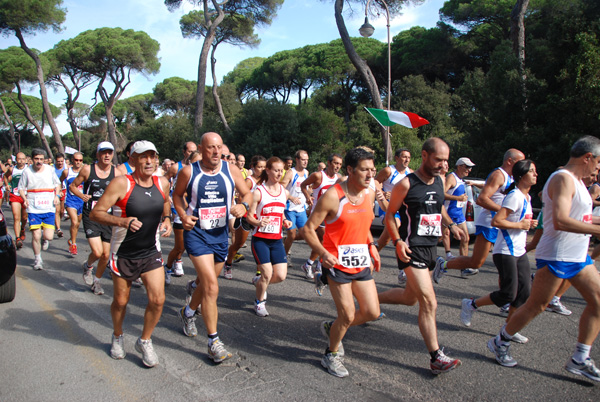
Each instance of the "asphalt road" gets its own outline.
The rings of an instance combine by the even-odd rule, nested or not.
[[[117,361],[110,358],[112,284],[108,278],[103,279],[105,296],[96,296],[83,284],[81,265],[90,248],[80,230],[78,258],[70,258],[66,239],[55,239],[47,252],[43,252],[45,271],[32,271],[33,257],[29,236],[18,257],[17,296],[14,302],[0,305],[0,401],[67,401],[96,400],[193,401],[216,400],[222,401],[421,400],[599,400],[600,384],[570,374],[562,368],[575,346],[578,320],[584,307],[583,299],[572,289],[562,300],[574,313],[569,317],[545,312],[520,333],[530,338],[529,344],[512,346],[512,354],[520,364],[514,368],[503,368],[496,363],[486,346],[487,339],[496,334],[504,321],[496,307],[486,307],[475,314],[471,328],[464,327],[459,320],[461,298],[487,294],[497,286],[497,273],[489,257],[479,275],[463,280],[458,272],[446,275],[437,287],[439,340],[448,355],[462,359],[462,366],[447,374],[435,376],[429,372],[428,355],[417,326],[418,306],[381,306],[387,318],[351,329],[344,340],[349,377],[341,379],[329,375],[319,363],[327,342],[318,330],[321,321],[334,318],[335,308],[328,290],[321,298],[315,294],[313,285],[302,276],[300,266],[308,254],[308,247],[300,241],[292,249],[292,265],[285,282],[269,287],[267,308],[271,316],[259,319],[253,312],[254,287],[249,283],[255,271],[249,247],[241,250],[247,259],[234,265],[233,280],[220,279],[219,314],[219,335],[235,357],[217,366],[207,358],[203,322],[198,318],[199,337],[189,338],[183,335],[177,312],[184,302],[186,284],[194,275],[190,260],[184,259],[186,275],[173,281],[166,289],[167,297],[162,317],[153,335],[153,342],[160,361],[159,367],[146,369],[133,345],[141,331],[146,296],[143,288],[133,289],[125,324],[126,359]],[[388,246],[382,253],[383,267],[375,280],[380,291],[396,286],[397,269],[392,247]],[[596,341],[591,356],[600,363],[600,349]],[[167,253],[173,247],[173,237],[162,242]],[[12,213],[3,205],[8,222],[12,226]]]

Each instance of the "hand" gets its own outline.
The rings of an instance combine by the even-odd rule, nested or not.
[[[92,197],[92,196],[88,194],[84,194],[82,198],[82,199],[84,202],[88,202]]]
[[[140,230],[143,225],[144,224],[135,217],[131,217],[133,218],[127,220],[127,227],[129,231],[134,232]]]
[[[172,231],[172,228],[171,219],[166,219],[161,223],[160,227],[160,231],[161,231],[165,232],[160,236],[163,237],[169,237]]]
[[[409,256],[412,252],[404,241],[398,241],[396,244],[396,253],[399,259],[403,262],[407,263],[411,260]]]
[[[375,272],[380,272],[381,263],[381,259],[377,249],[377,245],[369,245],[369,250],[370,254],[373,259],[373,265],[371,268],[372,272],[374,267]]]
[[[523,230],[529,230],[531,226],[532,220],[528,219],[522,219],[524,220],[520,221],[520,228]]]
[[[385,199],[389,201],[391,197],[391,192],[384,192]]]
[[[54,197],[53,204],[55,207],[59,205],[60,203],[60,199],[58,195],[57,195]]]
[[[192,215],[185,215],[181,217],[180,218],[182,222],[183,229],[188,231],[192,229],[195,225],[199,218]]]
[[[531,221],[530,229],[536,228],[538,225],[539,221],[536,219],[532,220]]]
[[[29,206],[29,203],[27,199],[25,197],[23,205],[26,210]]]
[[[285,229],[290,229],[292,226],[292,222],[286,219],[285,220],[284,218],[283,223]]]
[[[301,203],[301,202],[300,198],[296,197],[291,197],[290,200],[293,204],[298,205],[302,204]]]
[[[242,204],[237,204],[232,207],[230,212],[231,214],[232,215],[237,218],[240,218],[245,215],[246,211],[246,207]]]
[[[468,201],[468,197],[467,194],[464,194],[460,196],[460,200],[458,201],[464,202]]]
[[[260,223],[260,227],[265,227],[269,224],[270,220],[268,217],[261,217]]]
[[[453,234],[454,238],[460,241],[461,240],[466,239],[466,236],[463,230],[460,229],[457,225],[453,225],[450,229],[450,232]]]
[[[323,267],[328,269],[333,267],[334,266],[339,264],[339,263],[338,259],[328,252],[327,252],[321,257],[322,259],[322,265]]]

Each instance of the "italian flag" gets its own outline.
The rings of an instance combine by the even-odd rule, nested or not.
[[[416,128],[430,123],[427,120],[414,113],[407,112],[389,111],[372,108],[365,108],[379,123],[381,125],[385,127],[390,127],[398,124],[410,128]]]

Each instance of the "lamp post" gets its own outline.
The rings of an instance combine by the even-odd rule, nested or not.
[[[380,0],[383,4],[386,10],[388,53],[388,89],[387,110],[390,111],[391,107],[391,49],[390,26],[390,16],[388,6],[384,0]],[[368,0],[365,8],[365,22],[359,29],[360,36],[369,37],[373,35],[375,28],[368,22],[368,12],[371,0]],[[390,128],[386,126],[386,133],[384,147],[385,145],[386,165],[388,165],[389,159]]]

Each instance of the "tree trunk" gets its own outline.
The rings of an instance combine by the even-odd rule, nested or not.
[[[44,81],[44,74],[39,57],[36,53],[29,49],[24,40],[20,29],[16,29],[15,33],[20,42],[21,48],[35,61],[37,72],[37,76],[40,88],[40,93],[44,112],[51,128],[51,130],[59,152],[64,154],[64,148],[61,136],[51,111],[48,100],[47,93]]]
[[[521,106],[523,113],[523,126],[524,134],[526,134],[528,129],[528,123],[526,113],[528,100],[527,99],[527,89],[526,84],[527,78],[525,64],[525,34],[524,19],[527,8],[528,8],[529,0],[517,0],[517,1],[511,13],[511,38],[514,52],[518,59],[518,67],[521,80],[520,84],[521,88]]]
[[[344,0],[335,0],[335,16],[336,22],[340,36],[348,57],[359,73],[368,89],[371,95],[374,106],[379,109],[384,109],[377,83],[375,78],[366,61],[359,56],[354,47],[351,41],[342,15],[344,3]],[[380,132],[383,144],[387,148],[385,152],[386,156],[392,154],[391,147],[391,143],[387,137],[387,130],[380,126]]]
[[[15,152],[13,151],[20,152],[18,145],[15,138],[15,130],[14,125],[10,117],[7,112],[4,103],[0,97],[0,106],[2,110],[4,117],[9,127],[8,133],[5,132],[8,142],[10,149],[11,156]]]
[[[211,53],[211,70],[213,82],[212,90],[213,98],[214,98],[218,113],[226,131],[231,133],[231,129],[229,126],[223,111],[222,105],[220,99],[218,92],[217,78],[216,73],[216,60],[214,56],[217,47],[213,45]]]
[[[24,113],[28,121],[34,126],[40,137],[40,139],[46,151],[49,158],[54,159],[53,154],[46,138],[44,134],[43,129],[39,124],[33,117],[30,112],[30,110],[23,98],[20,86],[16,85],[18,97],[19,98],[20,106],[17,104]]]
[[[209,17],[208,2],[204,0],[204,14],[207,21],[208,29],[204,40],[199,59],[198,72],[196,99],[196,106],[194,124],[194,133],[197,139],[200,135],[200,130],[203,124],[203,114],[205,91],[206,78],[207,62],[210,49],[216,35],[216,29],[223,20],[225,15],[221,7],[226,1],[219,4],[214,0],[212,2],[217,12],[217,16],[213,21],[209,22]]]

